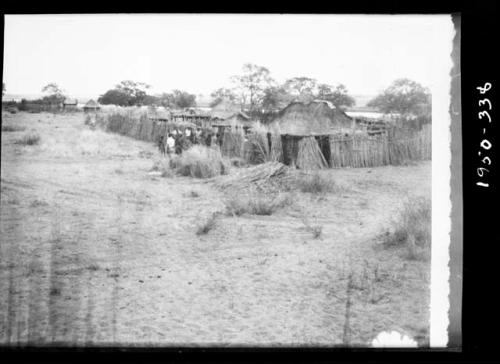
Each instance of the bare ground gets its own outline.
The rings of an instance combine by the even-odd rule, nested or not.
[[[1,179],[0,312],[0,343],[21,344],[40,344],[61,343],[73,345],[106,344],[149,345],[367,345],[380,331],[395,329],[410,335],[424,345],[428,340],[430,262],[406,260],[403,249],[382,249],[379,238],[389,227],[407,196],[431,196],[431,164],[427,162],[409,166],[335,170],[324,171],[343,189],[322,197],[301,193],[294,194],[294,204],[270,216],[218,216],[214,229],[203,235],[196,235],[197,226],[214,212],[223,211],[222,193],[208,183],[186,177],[162,178],[149,173],[157,154],[153,145],[87,128],[82,114],[64,115],[18,113],[2,115],[4,124],[25,126],[26,131],[2,132]],[[42,135],[39,146],[19,146],[13,141],[32,129]],[[353,277],[352,305],[346,326],[347,281],[351,273]],[[304,222],[305,216],[311,225],[322,227],[318,238]]]

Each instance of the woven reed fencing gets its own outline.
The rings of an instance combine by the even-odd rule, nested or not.
[[[399,165],[404,164],[409,161],[426,160],[431,160],[431,146],[432,142],[431,133],[431,124],[423,126],[422,130],[396,138],[386,134],[371,136],[364,135],[336,136],[330,136],[330,167],[334,168],[345,167],[371,167],[387,165]]]

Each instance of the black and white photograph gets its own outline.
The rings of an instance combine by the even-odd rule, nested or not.
[[[450,269],[461,269],[461,260],[449,258],[452,220],[451,163],[454,116],[453,81],[460,76],[460,15],[441,14],[10,14],[5,15],[2,96],[0,242],[0,346],[124,347],[185,347],[447,348],[450,344]]]

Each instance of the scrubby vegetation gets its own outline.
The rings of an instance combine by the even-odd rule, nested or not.
[[[218,214],[217,213],[213,213],[210,217],[201,223],[198,227],[196,233],[198,235],[204,235],[206,234],[215,227]]]
[[[318,172],[313,173],[315,174],[309,175],[299,175],[289,183],[289,188],[295,188],[305,193],[319,194],[323,194],[338,191],[341,189],[332,179],[322,175]]]
[[[198,178],[211,178],[220,175],[229,174],[230,163],[227,160],[223,158],[219,150],[214,149],[199,145],[195,145],[180,155],[176,155],[171,158],[168,164],[164,163],[159,167],[163,176],[170,176],[176,174],[176,175],[187,176]]]
[[[16,132],[25,130],[25,128],[23,127],[18,126],[14,125],[2,125],[2,132]]]
[[[234,194],[225,200],[226,212],[228,215],[235,216],[240,216],[244,214],[257,215],[271,215],[278,210],[291,204],[292,200],[289,194],[281,194],[271,195],[258,192],[251,192],[246,194]]]
[[[15,141],[15,144],[22,145],[31,145],[29,146],[37,145],[40,143],[41,137],[36,133],[29,133],[20,138]]]
[[[387,232],[383,244],[387,247],[395,246],[407,248],[407,259],[426,260],[430,258],[431,238],[431,203],[430,199],[420,198],[412,198],[405,203],[397,219],[394,223],[394,228],[392,232]]]

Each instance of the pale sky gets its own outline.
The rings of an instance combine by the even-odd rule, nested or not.
[[[249,62],[267,67],[275,79],[282,82],[289,78],[299,76],[311,77],[328,84],[344,83],[351,94],[374,95],[398,78],[408,77],[430,88],[444,70],[441,66],[443,57],[450,57],[442,52],[451,41],[453,28],[450,16],[445,15],[126,15],[5,15],[4,82],[9,94],[40,93],[42,87],[51,81],[60,85],[69,95],[96,97],[123,80],[131,80],[145,82],[153,86],[151,93],[168,92],[176,88],[207,95],[217,88],[230,86],[230,76],[240,73],[243,64]]]

